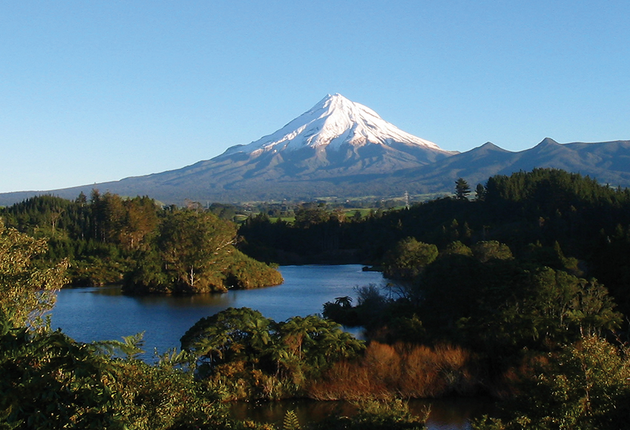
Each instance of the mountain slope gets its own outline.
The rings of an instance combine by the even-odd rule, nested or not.
[[[132,177],[117,181],[44,192],[33,191],[0,194],[0,205],[9,205],[34,195],[47,193],[73,199],[81,192],[89,195],[93,188],[127,196],[148,195],[165,203],[182,204],[187,199],[203,202],[233,202],[283,200],[310,200],[322,197],[401,196],[406,192],[413,194],[452,192],[456,178],[464,177],[471,186],[484,182],[491,176],[542,167],[558,168],[590,176],[613,185],[630,186],[630,141],[559,144],[548,137],[531,149],[519,152],[506,151],[489,142],[464,153],[443,150],[434,143],[411,135],[387,122],[370,109],[336,94],[327,96],[309,110],[275,132],[249,144],[230,147],[221,155],[183,168],[139,177]]]
[[[337,94],[327,96],[311,109],[272,134],[246,145],[231,147],[223,154],[211,160],[191,166],[198,172],[203,171],[204,178],[231,185],[245,180],[320,179],[357,174],[388,173],[392,171],[431,163],[456,153],[443,150],[433,143],[409,134],[382,119],[372,110]]]
[[[537,145],[525,151],[515,152],[506,151],[491,143],[485,145],[423,167],[396,172],[385,181],[392,187],[398,189],[403,185],[411,189],[435,192],[437,190],[452,190],[456,178],[463,177],[472,185],[485,182],[490,176],[499,174],[506,175],[520,171],[529,171],[535,168],[555,168],[596,178],[600,182],[625,187],[630,186],[630,141],[618,141],[595,143],[576,143],[560,144],[550,138],[546,138]]]
[[[324,98],[312,108],[277,131],[247,145],[233,146],[217,157],[175,170],[89,186],[54,191],[56,195],[76,197],[80,191],[89,192],[93,187],[124,195],[146,194],[165,202],[180,203],[186,198],[202,201],[234,201],[293,198],[297,197],[310,198],[320,195],[337,195],[341,183],[363,183],[376,176],[387,175],[399,170],[419,167],[456,154],[439,148],[435,143],[414,136],[399,129],[365,106],[353,102],[335,93]]]

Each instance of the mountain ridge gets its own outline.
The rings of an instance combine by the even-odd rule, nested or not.
[[[50,194],[72,199],[82,192],[89,195],[92,189],[129,196],[146,195],[168,204],[181,204],[187,199],[203,202],[238,203],[248,201],[283,200],[310,200],[323,197],[399,196],[403,194],[451,193],[457,178],[462,177],[472,185],[485,182],[490,176],[541,167],[558,168],[596,178],[601,182],[622,186],[630,186],[630,141],[623,140],[591,143],[580,142],[561,144],[548,137],[530,149],[517,152],[508,151],[490,142],[462,153],[442,149],[437,144],[402,131],[369,108],[349,100],[339,94],[327,96],[307,111],[276,131],[248,144],[229,147],[221,155],[177,169],[114,181],[47,191],[22,191],[0,194],[0,205],[10,205],[35,195]]]

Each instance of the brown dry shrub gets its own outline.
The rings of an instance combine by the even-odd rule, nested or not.
[[[323,400],[379,398],[403,397],[414,398],[440,397],[451,394],[474,395],[480,383],[480,379],[474,370],[474,360],[472,354],[463,348],[449,345],[439,345],[435,347],[398,343],[393,346],[372,341],[367,348],[362,359],[349,362],[338,362],[318,380],[310,383],[306,393],[311,397]]]
[[[439,367],[441,379],[444,381],[446,390],[445,394],[455,393],[461,395],[473,395],[479,382],[475,376],[473,371],[474,361],[471,352],[462,348],[450,345],[439,345],[435,347],[435,353],[440,359]]]
[[[443,382],[440,377],[440,360],[432,348],[425,346],[409,346],[402,344],[397,345],[397,346],[404,358],[404,363],[403,374],[399,376],[399,387],[401,394],[407,397],[436,397],[444,391],[445,387]]]
[[[365,351],[363,362],[363,366],[367,368],[372,383],[377,387],[382,387],[386,390],[393,385],[395,385],[401,374],[401,357],[394,347],[376,342],[372,342]]]
[[[370,377],[367,368],[356,362],[341,361],[336,363],[327,371],[323,377],[316,381],[312,381],[306,389],[308,397],[318,400],[359,400],[373,395],[375,390],[373,382]]]

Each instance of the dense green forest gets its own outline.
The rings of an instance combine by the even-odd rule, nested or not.
[[[461,178],[454,185],[455,195],[400,209],[347,218],[322,206],[299,209],[294,224],[271,219],[263,214],[249,219],[238,230],[245,240],[245,250],[256,258],[280,263],[299,262],[359,261],[376,266],[396,283],[384,291],[368,285],[359,289],[356,305],[346,296],[324,305],[324,316],[346,325],[359,325],[368,329],[369,348],[392,349],[380,353],[394,374],[387,374],[387,391],[411,396],[415,394],[403,384],[414,377],[409,351],[420,345],[440,352],[442,358],[456,354],[461,365],[449,367],[451,385],[437,395],[485,393],[507,400],[503,420],[480,422],[478,428],[622,428],[630,417],[627,401],[630,392],[626,382],[629,370],[627,338],[630,309],[630,190],[604,186],[587,177],[558,170],[540,169],[506,176],[494,176],[473,191]],[[333,369],[338,386],[361,380],[362,365]],[[445,344],[459,349],[447,353]],[[378,390],[368,384],[367,391]]]
[[[194,206],[183,210],[173,206],[161,208],[149,197],[124,198],[110,193],[101,194],[95,189],[89,200],[82,194],[74,201],[48,196],[35,197],[1,210],[0,214],[6,225],[38,238],[48,238],[48,250],[45,258],[55,262],[65,260],[69,263],[69,283],[73,285],[101,285],[111,283],[123,283],[127,293],[182,293],[223,292],[230,288],[255,288],[280,284],[283,280],[277,271],[247,256],[237,249],[238,238],[236,224],[220,218],[211,211]]]
[[[561,268],[568,264],[575,264],[572,274],[595,278],[609,289],[623,314],[630,314],[630,258],[630,190],[613,188],[597,183],[594,179],[553,169],[538,169],[509,176],[493,176],[467,198],[443,198],[396,210],[373,211],[366,216],[347,216],[339,210],[330,210],[321,205],[306,205],[296,210],[295,222],[290,223],[271,218],[263,213],[249,218],[238,230],[244,241],[240,247],[249,255],[262,261],[284,264],[295,263],[356,262],[378,266],[386,264],[394,249],[410,238],[423,243],[434,245],[443,253],[454,242],[470,247],[480,242],[496,241],[508,247],[516,260],[534,260],[553,268]]]
[[[270,210],[250,216],[238,226],[217,216],[235,217],[236,209],[226,206],[178,208],[159,208],[148,198],[125,199],[111,194],[83,196],[72,202],[44,195],[1,210],[4,223],[0,228],[1,348],[0,426],[10,428],[106,428],[272,428],[230,419],[224,401],[304,397],[322,400],[346,399],[358,402],[360,412],[353,418],[334,417],[308,428],[423,428],[422,418],[412,417],[399,398],[487,395],[497,398],[502,412],[473,422],[476,429],[623,429],[630,420],[630,351],[626,343],[630,313],[630,190],[604,186],[587,177],[558,170],[538,169],[506,176],[495,176],[473,189],[462,179],[453,183],[454,195],[398,209],[349,212],[319,203],[292,208],[292,221],[270,217]],[[200,320],[182,336],[182,351],[166,353],[154,366],[137,360],[140,337],[84,345],[48,328],[42,317],[54,301],[54,291],[63,284],[90,285],[122,281],[128,293],[224,291],[227,287],[248,288],[277,283],[276,272],[256,260],[272,263],[363,263],[382,271],[393,283],[384,290],[371,285],[359,287],[357,303],[347,296],[323,305],[323,316],[296,317],[277,323],[250,309],[230,309]],[[367,342],[358,341],[342,331],[339,324],[364,326]],[[284,428],[300,428],[293,415],[286,414]]]

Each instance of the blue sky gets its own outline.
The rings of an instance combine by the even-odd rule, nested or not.
[[[630,1],[425,1],[327,0],[205,1],[5,1],[0,6],[0,191],[47,190],[113,180],[178,168],[216,156],[232,145],[248,143],[275,131],[331,93],[339,93],[378,112],[384,119],[447,150],[466,151],[489,141],[514,152],[527,149],[549,136],[562,143],[630,139]]]

